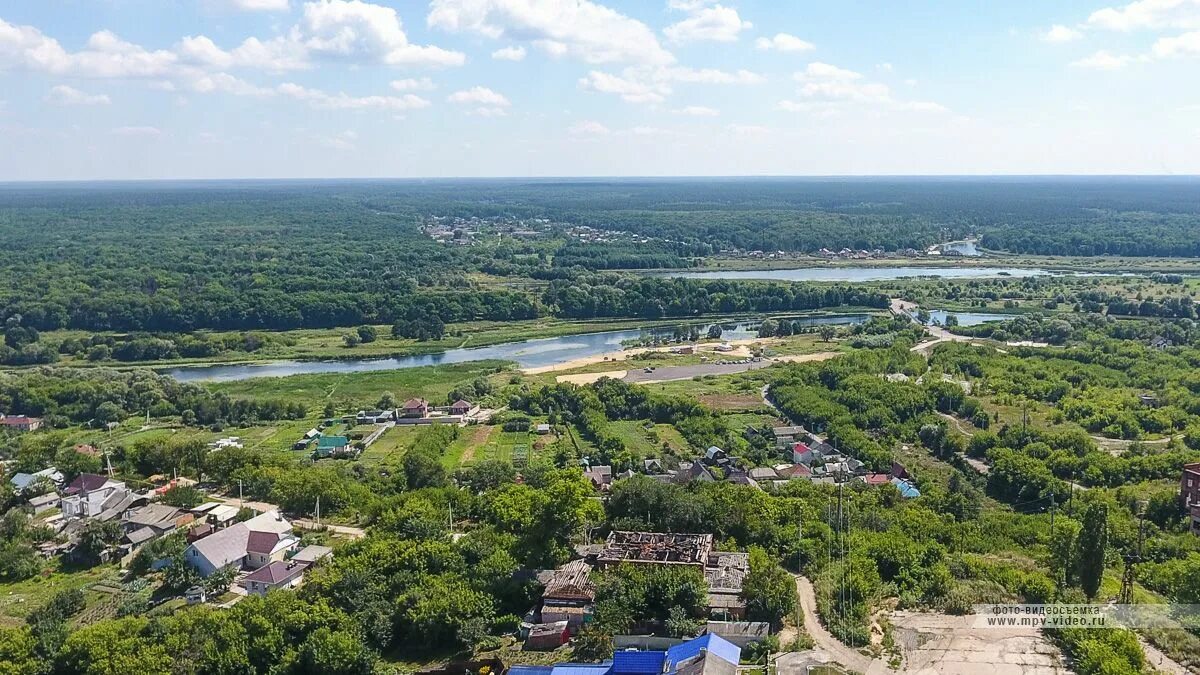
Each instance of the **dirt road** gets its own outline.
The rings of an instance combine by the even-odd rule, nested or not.
[[[803,612],[805,629],[812,638],[817,648],[831,656],[834,660],[849,669],[861,673],[882,673],[887,671],[887,666],[884,661],[869,658],[841,642],[826,630],[818,618],[815,590],[810,580],[803,576],[795,575],[800,604]]]
[[[360,539],[366,536],[366,532],[362,528],[347,526],[324,524],[319,525],[313,521],[305,519],[299,519],[291,521],[294,526],[298,528],[311,530],[326,529],[335,534],[352,539]]]

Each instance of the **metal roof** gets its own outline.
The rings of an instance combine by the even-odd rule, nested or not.
[[[718,635],[706,634],[670,648],[667,652],[667,664],[669,670],[674,670],[679,662],[697,656],[704,650],[711,656],[715,656],[735,665],[739,663],[741,649]]]
[[[615,675],[657,675],[663,673],[663,665],[666,658],[666,652],[660,651],[648,651],[628,650],[614,652],[611,672]]]

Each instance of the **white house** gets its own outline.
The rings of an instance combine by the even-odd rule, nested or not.
[[[98,474],[80,474],[63,492],[62,511],[65,518],[89,518],[96,517],[123,500],[132,496],[132,492],[127,488],[125,483]]]

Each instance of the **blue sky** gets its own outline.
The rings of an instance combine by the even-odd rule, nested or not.
[[[5,0],[0,6],[0,181],[146,178],[941,174],[1200,174],[1200,0],[1074,1],[815,2],[750,0],[376,0]]]

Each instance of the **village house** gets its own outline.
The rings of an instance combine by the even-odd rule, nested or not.
[[[137,502],[146,500],[136,496],[124,483],[102,475],[92,474],[80,474],[63,490],[62,511],[65,518],[99,518],[103,520],[109,520],[122,514]]]
[[[794,443],[800,438],[808,434],[803,426],[783,426],[773,428],[772,433],[775,440],[775,447],[780,450],[786,449],[790,445]]]
[[[38,485],[44,485],[52,489],[56,489],[62,486],[65,476],[53,466],[31,474],[18,472],[10,476],[10,483],[17,494],[22,494],[37,488]]]
[[[741,656],[741,648],[715,633],[708,633],[663,649],[655,650],[623,649],[614,652],[611,659],[600,663],[565,663],[549,666],[513,665],[506,675],[736,675]]]
[[[246,576],[239,584],[251,595],[266,595],[269,591],[279,589],[294,588],[301,583],[307,566],[295,561],[281,561],[273,562],[257,569]]]
[[[609,534],[604,547],[596,558],[597,569],[601,569],[621,563],[695,566],[702,572],[709,587],[707,599],[710,616],[725,620],[745,618],[746,604],[741,595],[742,587],[749,570],[748,553],[713,551],[713,534],[699,534],[613,531]]]
[[[317,459],[324,458],[336,458],[352,455],[350,440],[347,436],[335,435],[325,435],[319,437],[314,455]]]
[[[42,418],[31,417],[20,415],[8,415],[0,414],[0,427],[15,431],[24,432],[34,431],[38,429],[42,426],[43,422]]]
[[[426,400],[419,398],[414,398],[406,401],[400,408],[400,416],[404,418],[424,418],[428,416],[430,406]]]
[[[283,559],[287,551],[295,548],[300,541],[292,535],[292,526],[278,511],[272,511],[222,529],[189,544],[184,553],[184,560],[205,578],[221,569],[228,567],[257,569]]]
[[[1184,465],[1180,482],[1180,498],[1190,517],[1191,525],[1191,532],[1200,537],[1200,463],[1192,463]]]
[[[192,523],[195,516],[177,507],[164,504],[149,504],[144,506],[127,511],[122,518],[122,526],[125,532],[125,540],[130,546],[135,547],[173,532]]]
[[[592,613],[596,594],[596,587],[589,579],[591,568],[584,560],[574,560],[538,579],[543,581],[544,587],[540,617],[542,623],[552,623],[566,620],[571,631],[575,633]]]
[[[593,487],[599,490],[608,490],[611,486],[613,479],[613,474],[612,467],[608,465],[598,465],[584,468],[583,475],[592,483]]]
[[[1185,507],[1189,507],[1195,504],[1200,504],[1200,462],[1184,465],[1180,483],[1180,497]]]

